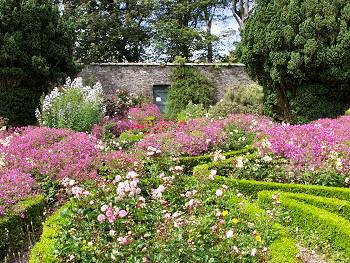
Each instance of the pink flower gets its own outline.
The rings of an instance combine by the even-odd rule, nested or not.
[[[106,218],[107,217],[103,214],[99,214],[97,218],[99,222],[103,222]]]
[[[108,219],[109,223],[114,223],[115,219],[116,221],[116,215],[115,217],[114,212],[112,208],[110,206],[106,212],[106,215]]]
[[[70,261],[74,261],[75,257],[74,255],[70,255],[69,258]]]
[[[118,239],[117,239],[119,244],[122,245],[128,245],[129,243],[129,241],[128,236],[123,236],[125,237],[118,237]]]
[[[118,214],[119,217],[122,218],[126,216],[127,216],[128,212],[127,214],[127,211],[123,210],[120,210]]]

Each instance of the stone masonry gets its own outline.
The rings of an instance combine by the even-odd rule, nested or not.
[[[122,89],[139,94],[141,94],[152,97],[154,86],[170,85],[170,75],[175,65],[170,63],[166,64],[154,63],[103,63],[85,66],[78,76],[82,77],[86,83],[90,84],[97,81],[101,82],[105,92],[110,93],[117,89]],[[248,77],[243,64],[231,64],[187,63],[186,66],[192,66],[197,68],[203,74],[213,80],[214,83],[217,89],[216,95],[217,99],[221,99],[227,88],[234,88],[241,85],[246,85],[252,83],[252,80]]]

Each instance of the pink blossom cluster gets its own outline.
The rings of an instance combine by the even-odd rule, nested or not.
[[[265,131],[275,125],[268,117],[264,116],[257,115],[243,114],[232,114],[223,120],[225,126],[232,124],[245,131],[252,132],[258,132]]]
[[[37,172],[43,174],[47,174],[57,179],[70,178],[82,180],[88,178],[97,178],[97,172],[96,166],[99,164],[98,160],[101,156],[101,145],[99,140],[95,137],[81,132],[77,133],[70,130],[32,127],[28,127],[13,134],[8,144],[0,144],[0,150],[3,154],[6,167],[13,169],[19,169],[25,173]]]
[[[260,141],[256,145],[262,155],[272,153],[287,158],[294,168],[313,171],[317,170],[330,171],[337,171],[349,175],[350,173],[350,149],[349,145],[350,137],[350,116],[343,116],[337,119],[321,119],[305,125],[285,125],[287,124],[276,125],[265,130]]]
[[[122,200],[126,197],[137,197],[141,192],[141,190],[138,185],[139,181],[139,176],[136,172],[132,171],[129,171],[124,181],[120,175],[116,175],[114,182],[118,183],[117,190],[117,198],[118,200]]]
[[[137,122],[142,122],[152,120],[157,120],[161,118],[161,113],[157,105],[153,104],[143,104],[139,107],[129,108],[127,115],[129,119],[139,121]]]
[[[174,129],[169,131],[156,134],[152,134],[148,135],[135,146],[141,149],[146,150],[152,147],[159,150],[163,153],[174,155],[198,155],[209,150],[214,146],[223,144],[225,140],[225,134],[223,130],[223,125],[222,121],[214,121],[207,118],[200,119],[194,119],[180,125]]]
[[[105,221],[107,219],[110,224],[112,224],[119,218],[123,218],[127,216],[128,214],[128,212],[126,210],[118,208],[119,207],[112,206],[112,204],[108,204],[110,205],[104,205],[101,207],[101,211],[102,213],[98,215],[97,220],[101,223]]]
[[[163,192],[164,192],[173,184],[174,176],[167,176],[163,173],[162,172],[159,176],[159,177],[162,181],[162,184],[159,185],[158,188],[154,189],[152,189],[152,198],[155,199],[160,199],[164,204],[163,196]]]
[[[4,170],[0,171],[0,215],[4,214],[6,206],[15,204],[15,203],[28,197],[36,192],[37,186],[34,178],[29,174],[23,173],[18,169],[13,169],[11,170]]]

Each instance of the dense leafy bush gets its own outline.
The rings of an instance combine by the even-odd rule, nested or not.
[[[37,118],[40,125],[52,128],[69,128],[76,131],[91,131],[93,125],[99,122],[103,116],[105,109],[102,103],[102,88],[99,82],[94,87],[84,86],[81,78],[77,78],[72,82],[68,79],[65,86],[60,91],[57,87],[50,93],[44,97],[41,105],[41,109],[36,111]]]
[[[342,114],[344,110],[344,106],[339,102],[339,98],[335,97],[334,94],[325,87],[320,85],[305,85],[299,87],[296,93],[295,97],[290,99],[290,108],[292,113],[295,117],[295,121],[298,123],[306,123],[318,119],[328,117],[334,118]]]
[[[230,114],[237,113],[263,114],[263,94],[262,87],[256,84],[250,84],[252,85],[243,86],[232,89],[228,89],[225,94],[222,100],[221,100],[214,106],[210,107],[209,112],[210,116],[217,117],[225,117]]]
[[[180,66],[175,67],[172,73],[171,78],[171,85],[169,89],[168,98],[168,114],[173,117],[176,117],[178,113],[184,110],[190,101],[195,104],[202,104],[204,108],[208,108],[214,102],[215,88],[213,83],[205,76],[198,72],[198,70],[192,67],[179,65]]]
[[[37,1],[25,0],[0,0],[0,7],[0,91],[0,115],[9,118],[11,124],[27,124],[35,122],[34,110],[39,104],[41,94],[47,91],[50,84],[58,80],[67,74],[71,74],[75,72],[76,67],[73,62],[74,31],[69,21],[61,19],[58,5],[53,5],[52,1],[46,0]]]
[[[246,65],[250,76],[255,79],[263,86],[270,109],[276,117],[293,121],[300,121],[295,114],[301,114],[301,121],[311,118],[316,118],[325,114],[332,116],[339,114],[339,106],[344,110],[349,107],[350,85],[350,19],[349,15],[350,3],[346,0],[333,1],[293,0],[284,0],[280,1],[260,1],[254,13],[246,23],[242,35],[242,60]],[[312,102],[317,101],[326,102],[327,112],[324,111],[324,104]],[[313,87],[317,87],[316,93]],[[337,103],[333,104],[335,98]]]

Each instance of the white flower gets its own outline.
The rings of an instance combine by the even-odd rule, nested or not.
[[[243,168],[244,166],[243,158],[242,157],[238,157],[236,161],[237,161],[236,166],[238,168]]]
[[[219,197],[223,195],[223,191],[220,189],[216,190],[216,193],[215,193],[217,197]]]
[[[272,161],[272,159],[269,155],[265,155],[262,159],[264,160],[262,161],[268,162]]]
[[[228,230],[226,233],[226,237],[228,238],[232,238],[234,233],[233,234],[233,230]]]

